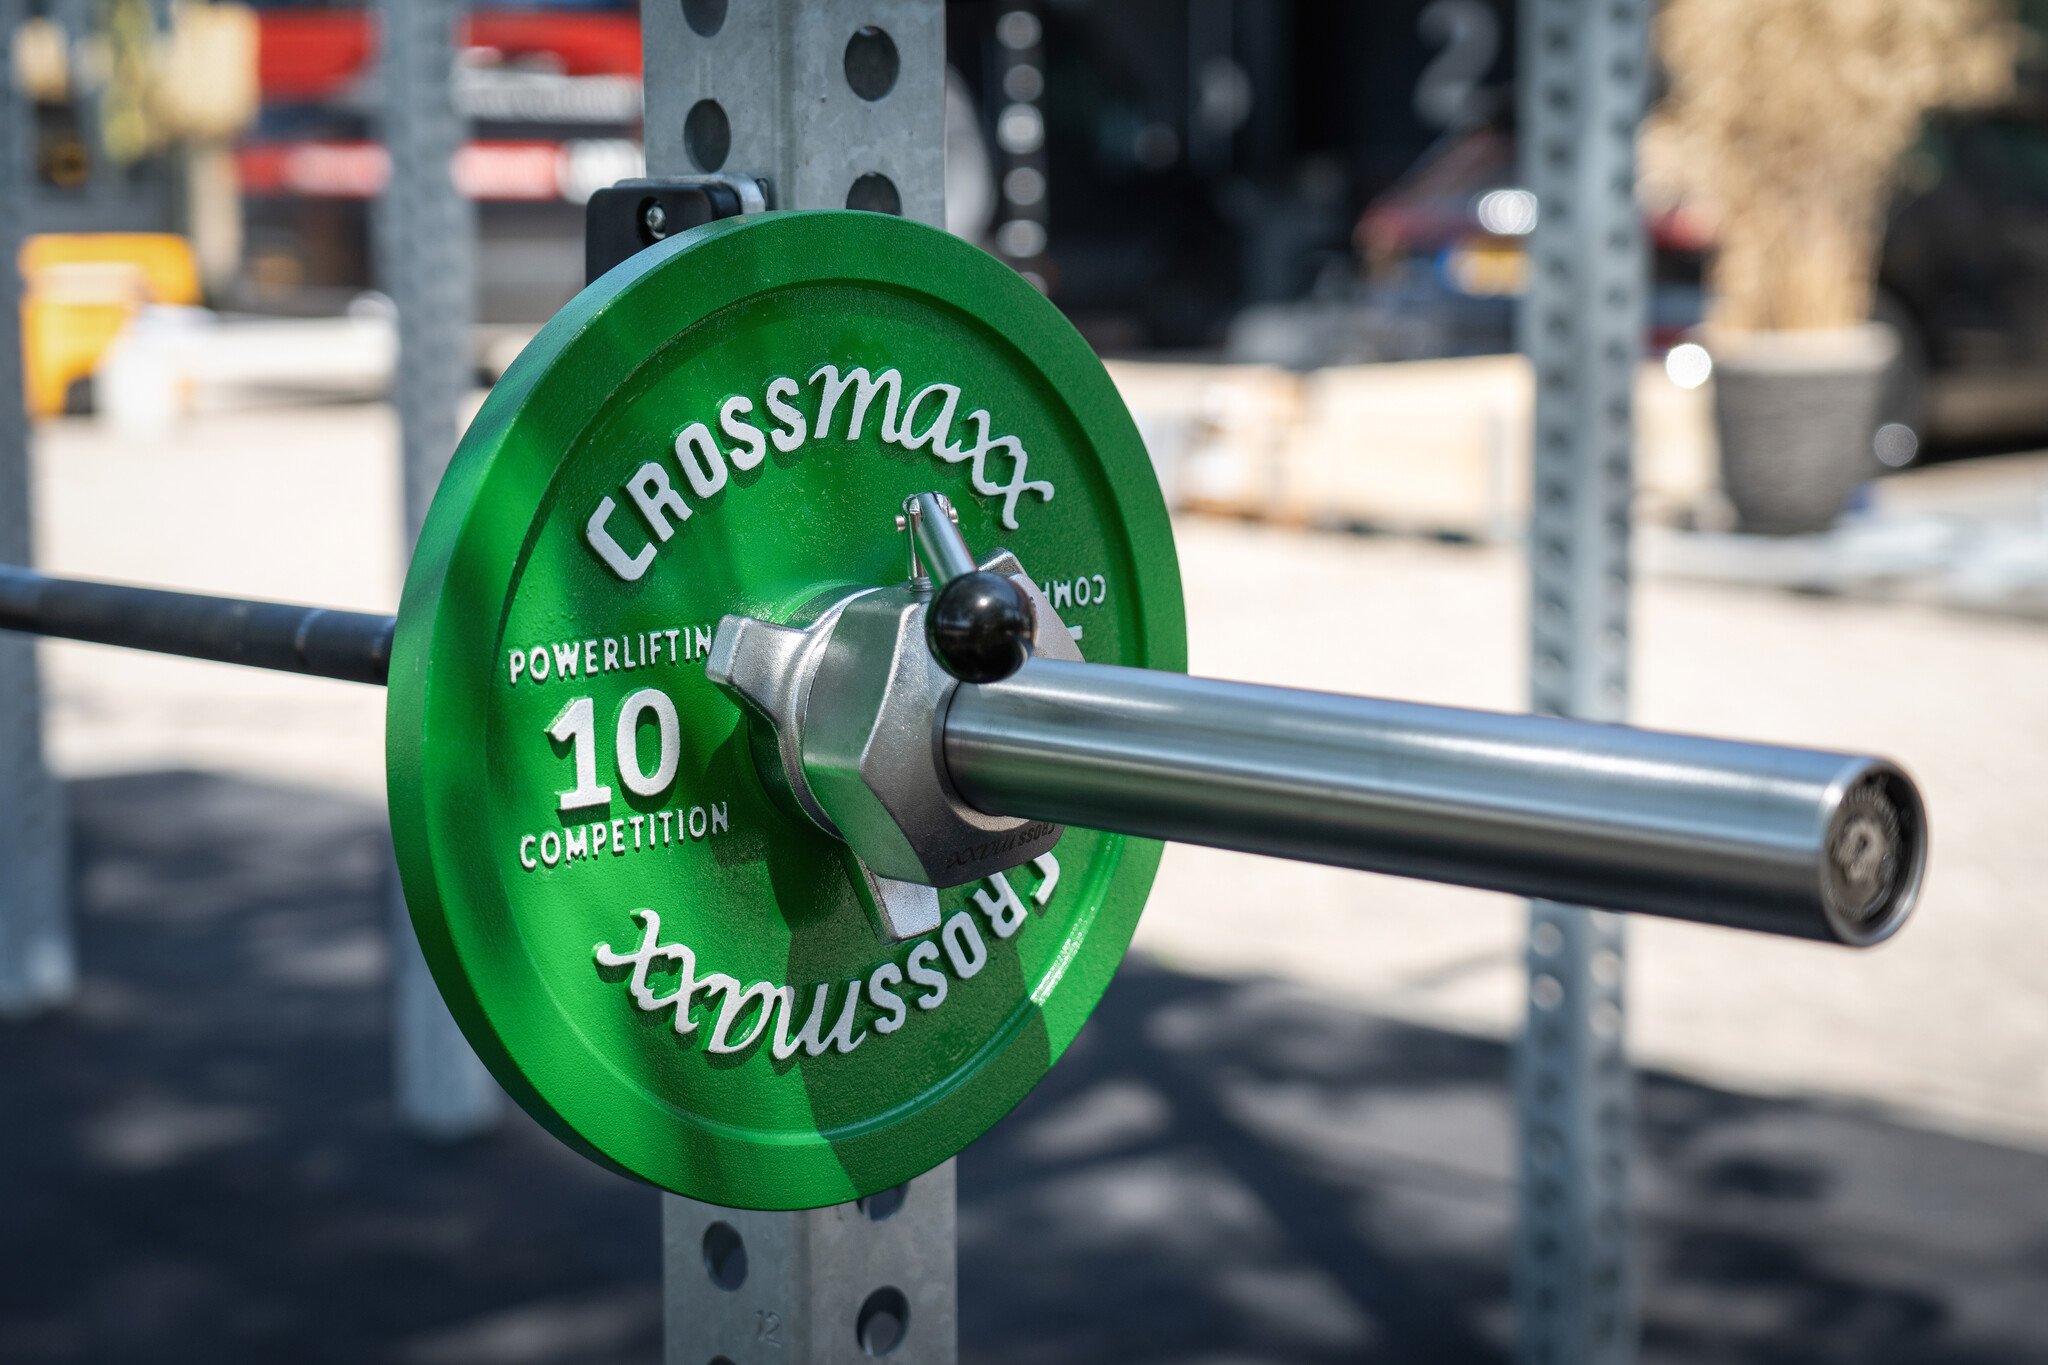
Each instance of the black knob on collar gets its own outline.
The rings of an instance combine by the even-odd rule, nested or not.
[[[969,683],[992,683],[1008,678],[1024,666],[1035,644],[1036,622],[1031,603],[1021,588],[1004,575],[979,570],[950,579],[938,592],[926,613],[926,640],[934,656],[950,675]]]

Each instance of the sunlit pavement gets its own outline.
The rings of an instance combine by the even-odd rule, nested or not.
[[[1630,1038],[1638,1059],[1703,1085],[1659,1082],[1649,1090],[1650,1227],[1653,1316],[1679,1359],[2048,1359],[2038,1315],[2006,1276],[2042,1282],[2041,1163],[2022,1149],[2048,1149],[2047,847],[2037,834],[2048,811],[2048,627],[1995,614],[1655,578],[1638,595],[1635,717],[1662,727],[1892,753],[1924,783],[1936,831],[1930,889],[1920,916],[1893,944],[1867,955],[1646,921],[1632,931]],[[1025,1137],[998,1135],[965,1160],[962,1264],[969,1340],[985,1358],[1080,1360],[1116,1321],[1080,1275],[1065,1298],[1062,1248],[1128,1259],[1178,1358],[1447,1358],[1501,1340],[1507,1144],[1501,1048],[1520,1010],[1520,907],[1502,898],[1190,849],[1171,851],[1138,939],[1151,964],[1126,974],[1086,1052],[1004,1134],[1023,1134],[1075,1107],[1108,1138],[1044,1140],[1073,1167],[1031,1174],[988,1157]],[[92,898],[100,849],[140,838],[176,866],[128,861],[143,901],[175,922],[186,874],[204,882],[274,843],[295,851],[261,880],[270,953],[315,952],[321,917],[303,912],[328,856],[358,859],[382,792],[380,692],[59,643],[46,647],[53,756],[72,777],[192,771],[308,795],[213,805],[143,780],[79,787],[89,991],[118,1001],[152,970]],[[45,432],[37,461],[41,562],[52,571],[388,610],[399,585],[391,423],[380,408],[338,406],[214,416],[145,447],[72,422]],[[1179,527],[1197,672],[1503,709],[1523,702],[1522,577],[1511,550],[1339,536],[1190,518]],[[130,1006],[5,1036],[10,1113],[50,1106],[7,1162],[72,1162],[24,1226],[59,1244],[96,1161],[120,1161],[123,1104],[210,1086],[205,1056],[265,1019],[171,993],[160,1010]],[[179,1173],[256,1152],[289,1172],[296,1133],[200,1116],[196,1155],[166,1157],[123,1240],[176,1289],[178,1228],[201,1204]],[[375,937],[366,918],[351,972],[359,1130],[383,1124]],[[622,1184],[562,1167],[560,1199],[622,1198],[647,1225],[645,1250],[602,1264],[652,1274],[652,1213]],[[421,1177],[419,1198],[446,1199],[449,1235],[492,1235],[460,1195]],[[987,1228],[996,1208],[1054,1220],[1043,1248]],[[1178,1028],[1196,1052],[1178,1062],[1108,1050]],[[146,1038],[181,1008],[194,1011],[191,1050],[159,1055]],[[108,1086],[80,1091],[55,1059],[96,1046]],[[485,1275],[466,1304],[522,1304],[521,1279]],[[204,1207],[275,1219],[286,1211],[222,1186]],[[199,993],[263,963],[239,950],[191,980]],[[1443,1338],[1418,1338],[1413,1302],[1456,1304]],[[427,1332],[408,1359],[523,1358],[475,1353]],[[356,832],[333,841],[305,836],[339,802]],[[287,1075],[282,1062],[235,1092],[254,1105]],[[323,1302],[315,1282],[285,1294],[287,1318]],[[1245,1025],[1235,1042],[1201,1031],[1219,1010]],[[536,1134],[514,1125],[523,1160],[551,1163]],[[525,1358],[610,1359],[602,1342]],[[1763,1345],[1802,1333],[1813,1348],[1772,1356]],[[1216,1073],[1192,1096],[1171,1067]],[[1253,1181],[1279,1148],[1292,1175]],[[2000,1147],[1915,1133],[1947,1129]],[[313,1215],[292,1241],[326,1235]]]

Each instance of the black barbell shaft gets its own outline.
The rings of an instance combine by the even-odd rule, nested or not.
[[[137,649],[381,686],[386,684],[395,617],[292,604],[208,596],[111,583],[50,577],[22,567],[0,565],[0,629]]]

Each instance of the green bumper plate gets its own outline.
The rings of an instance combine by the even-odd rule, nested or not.
[[[946,925],[923,941],[881,941],[849,878],[843,848],[770,795],[754,763],[741,712],[703,674],[713,630],[727,612],[782,620],[827,590],[900,580],[907,552],[893,521],[905,496],[929,489],[950,495],[976,550],[1013,549],[1095,660],[1177,670],[1186,665],[1182,599],[1167,515],[1140,437],[1098,359],[1060,314],[1005,265],[938,231],[883,215],[777,213],[710,225],[646,250],[597,281],[543,329],[483,404],[435,499],[405,586],[389,684],[389,803],[405,892],[428,963],[464,1032],[503,1086],[549,1129],[594,1158],[677,1194],[759,1209],[824,1206],[895,1186],[953,1155],[1010,1110],[1072,1042],[1125,951],[1157,865],[1156,844],[1072,829],[1050,857],[942,895]]]

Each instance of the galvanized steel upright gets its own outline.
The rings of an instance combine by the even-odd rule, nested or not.
[[[44,763],[40,690],[35,642],[24,635],[0,635],[0,806],[8,815],[0,824],[0,1016],[29,1014],[64,1002],[74,990],[76,971],[68,892],[67,822],[63,789]],[[30,113],[11,62],[0,64],[0,485],[0,563],[32,563],[29,439],[23,382],[22,333],[19,322],[23,283],[17,264],[32,200],[33,180],[29,158]],[[0,34],[14,35],[25,15],[23,0],[0,0]]]
[[[404,544],[408,553],[461,433],[461,407],[473,384],[475,213],[453,182],[453,165],[465,134],[453,92],[457,25],[467,7],[463,0],[381,0],[378,10],[382,52],[379,109],[391,173],[375,217],[378,276],[397,307],[399,347],[393,390],[400,425]],[[425,1135],[457,1139],[489,1128],[502,1108],[502,1094],[463,1038],[432,981],[411,927],[394,868],[390,881],[394,1055],[398,1111],[408,1124]]]
[[[837,5],[683,1],[642,6],[645,136],[649,173],[660,178],[724,172],[767,179],[780,209],[868,207],[944,225],[944,11],[940,0],[873,0],[856,11]],[[663,1200],[666,1359],[673,1365],[855,1359],[885,1353],[907,1365],[940,1365],[957,1359],[954,1176],[950,1162],[889,1194],[846,1206],[799,1213],[730,1212],[665,1194]]]
[[[1644,344],[1647,262],[1635,187],[1635,144],[1647,87],[1649,0],[1520,0],[1519,137],[1523,181],[1539,207],[1521,320],[1522,344],[1535,373],[1534,490],[1529,530],[1531,702],[1537,712],[1607,721],[1623,720],[1627,709],[1634,380]],[[1527,944],[1528,1008],[1516,1062],[1520,1193],[1514,1274],[1518,1360],[1565,1365],[1608,1365],[1633,1358],[1639,1333],[1629,1191],[1633,1099],[1624,1041],[1624,942],[1621,917],[1538,900],[1531,903]]]

